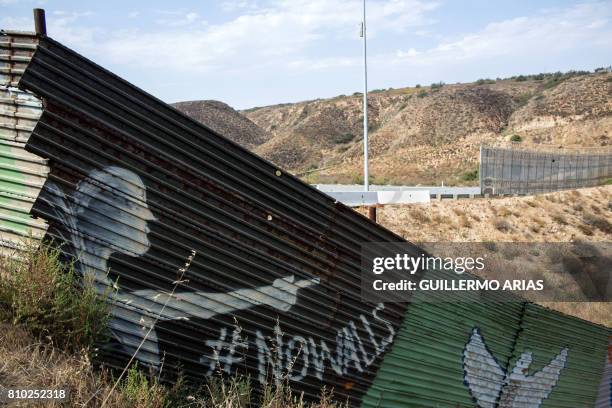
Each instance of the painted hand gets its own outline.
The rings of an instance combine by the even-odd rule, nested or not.
[[[275,306],[278,310],[287,311],[297,302],[297,291],[300,289],[320,284],[320,278],[316,278],[300,280],[294,282],[296,276],[292,275],[287,277],[281,278],[274,280],[272,286],[278,290],[277,297],[283,300],[283,303]]]

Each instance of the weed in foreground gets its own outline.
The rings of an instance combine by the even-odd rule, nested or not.
[[[77,274],[73,266],[63,264],[60,260],[61,250],[48,244],[30,240],[11,256],[0,258],[0,321],[26,328],[36,338],[50,342],[64,350],[78,350],[91,347],[97,342],[104,340],[107,334],[106,330],[110,309],[103,296],[97,293],[92,284]]]
[[[253,406],[275,408],[340,408],[344,406],[333,401],[330,393],[323,389],[320,399],[313,403],[305,402],[302,394],[292,393],[288,383],[270,384],[257,391],[260,397],[254,398],[254,389],[249,381],[238,375],[227,378],[210,378],[198,388],[186,383],[181,375],[173,384],[160,383],[159,376],[146,371],[135,362],[129,366],[123,377],[115,378],[105,367],[96,367],[91,363],[90,356],[95,344],[106,337],[106,326],[109,316],[109,306],[89,283],[76,274],[73,266],[61,263],[61,249],[32,241],[10,257],[0,258],[0,362],[0,375],[4,386],[39,388],[69,389],[69,401],[72,406],[121,408],[126,407],[141,408],[191,407],[214,408],[245,408]],[[58,406],[53,401],[40,406]]]

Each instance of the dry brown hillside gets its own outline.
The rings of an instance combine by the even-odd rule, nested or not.
[[[542,93],[530,99],[528,103],[513,114],[508,127],[510,132],[519,134],[529,143],[554,143],[566,146],[603,146],[612,144],[610,129],[612,129],[612,75],[581,76],[569,79],[550,90]]]
[[[610,242],[612,238],[612,186],[601,187],[545,194],[535,197],[520,197],[492,199],[451,200],[435,201],[428,205],[398,205],[386,206],[378,210],[378,222],[411,242],[542,242]],[[546,302],[544,305],[566,313],[608,326],[612,326],[612,302],[589,303],[585,302]],[[363,207],[359,212],[366,213]]]
[[[247,148],[252,149],[268,140],[268,135],[261,128],[226,104],[220,101],[208,100],[196,101],[180,102],[172,105],[184,113],[199,121],[218,133],[225,136]]]
[[[470,175],[478,167],[478,151],[481,143],[496,144],[507,143],[515,135],[521,136],[522,144],[541,144],[571,146],[602,146],[608,144],[612,125],[612,73],[600,73],[584,75],[544,75],[533,77],[429,87],[395,89],[371,93],[369,98],[371,176],[374,183],[411,184],[471,184]],[[242,113],[273,135],[271,139],[254,150],[265,157],[296,172],[317,168],[327,168],[308,177],[310,182],[361,182],[362,152],[361,94],[328,99],[250,109]]]
[[[430,184],[463,185],[476,183],[475,171],[478,165],[478,155],[480,143],[501,144],[520,139],[520,144],[574,147],[596,147],[612,145],[612,72],[589,73],[545,74],[501,80],[480,80],[474,83],[381,90],[372,91],[369,95],[370,155],[371,182],[381,184]],[[358,93],[348,96],[255,108],[240,112],[245,118],[228,106],[212,101],[186,102],[175,105],[181,110],[284,168],[297,173],[311,171],[306,180],[310,182],[362,183],[362,95]]]

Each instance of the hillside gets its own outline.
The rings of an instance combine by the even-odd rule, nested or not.
[[[200,101],[190,101],[173,104],[173,106],[194,119],[206,125],[216,132],[221,134],[249,149],[253,149],[267,141],[269,137],[262,129],[246,117],[242,115],[226,104],[222,102],[213,100],[204,100]]]
[[[478,165],[478,152],[481,143],[500,144],[519,139],[521,144],[572,147],[596,147],[612,145],[612,72],[586,73],[569,72],[515,77],[510,79],[484,80],[466,84],[440,85],[371,91],[369,95],[370,149],[370,170],[372,182],[379,184],[472,184],[476,181],[472,174]],[[323,169],[308,175],[307,182],[362,183],[362,94],[355,95],[253,108],[240,112],[244,117],[227,105],[212,101],[183,102],[176,105],[181,110],[284,168],[297,173]]]
[[[433,201],[428,205],[391,205],[378,210],[378,222],[409,241],[426,243],[437,242],[545,242],[550,243],[573,242],[612,242],[612,186],[601,187],[545,194],[534,197],[515,197],[509,198]],[[612,302],[544,302],[543,305],[574,316],[609,326],[612,325]],[[577,288],[576,283],[570,283],[567,287],[572,290]],[[361,208],[360,212],[365,214],[365,209]]]

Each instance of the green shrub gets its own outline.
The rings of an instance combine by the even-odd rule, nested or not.
[[[24,327],[37,338],[50,340],[63,349],[74,350],[90,347],[106,338],[107,334],[107,324],[110,314],[110,307],[105,299],[108,294],[98,294],[89,278],[83,280],[75,272],[73,265],[65,265],[60,260],[61,250],[48,244],[37,245],[38,241],[32,240],[11,257],[0,258],[0,320]]]
[[[384,185],[389,184],[388,180],[385,176],[371,175],[370,178],[372,184],[377,185]]]
[[[522,141],[522,137],[519,135],[515,134],[511,136],[510,139],[511,142],[515,142],[518,143]]]
[[[355,136],[353,133],[348,132],[346,133],[345,133],[336,137],[333,141],[336,144],[344,144],[349,142],[353,140]]]
[[[433,90],[442,88],[445,85],[444,82],[440,81],[440,82],[430,84],[432,85],[429,87]]]
[[[415,88],[419,88],[422,86],[420,84],[416,84],[415,87]]]
[[[478,85],[489,84],[493,84],[497,81],[488,78],[486,79],[478,79],[475,83]]]
[[[543,86],[544,88],[545,89],[550,89],[556,86],[562,82],[562,79],[558,77],[553,77],[553,78],[545,82]]]
[[[583,216],[583,222],[588,225],[592,227],[596,228],[602,231],[603,233],[608,234],[612,234],[612,223],[604,217],[589,213],[588,213]]]
[[[424,90],[422,90],[417,93],[417,97],[422,98],[427,96],[428,94],[428,92]]]
[[[528,94],[522,94],[515,97],[514,99],[517,103],[519,108],[520,107],[525,106],[533,96],[531,93],[526,93]]]
[[[364,178],[362,174],[358,173],[353,173],[351,176],[351,183],[354,184],[363,184],[364,182]]]
[[[479,179],[479,170],[478,168],[473,170],[464,172],[462,176],[462,180],[465,181],[474,181]]]

